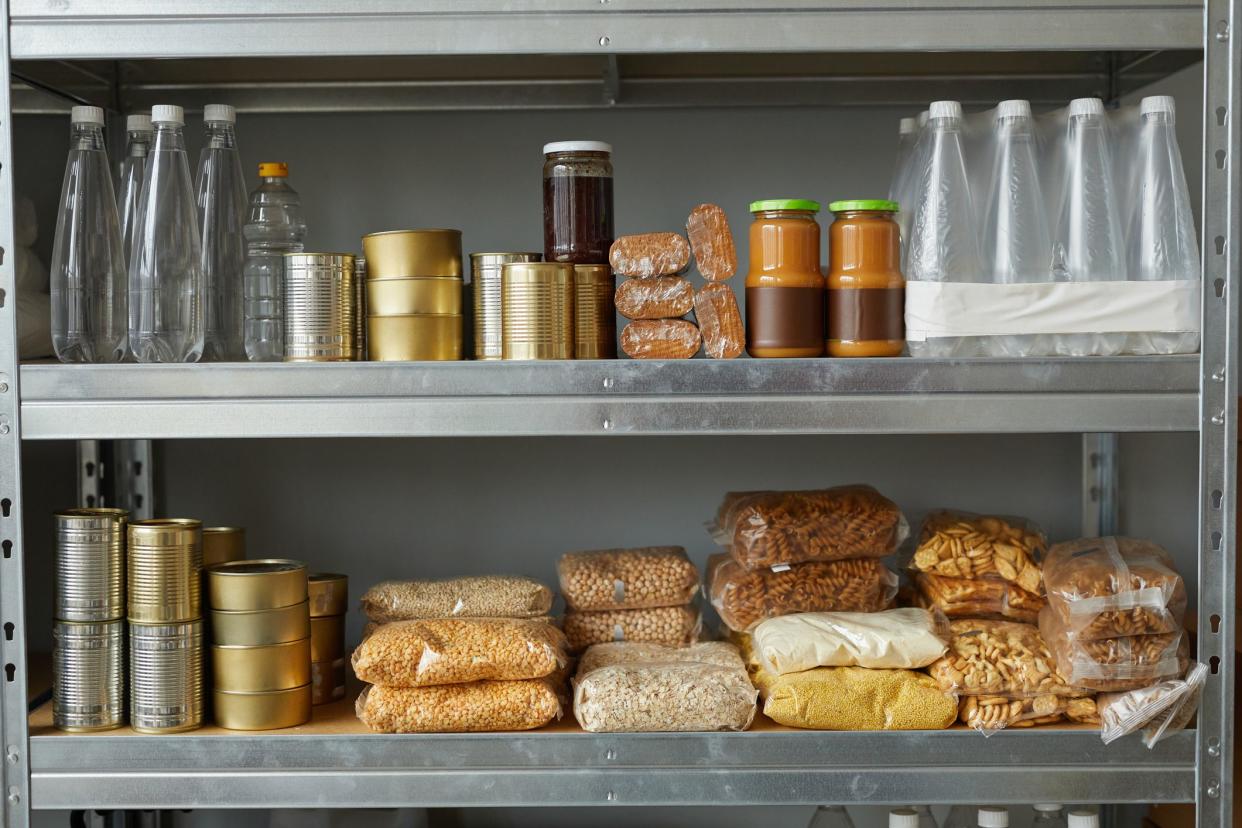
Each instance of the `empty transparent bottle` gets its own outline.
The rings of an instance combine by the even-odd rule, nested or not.
[[[931,104],[924,149],[920,154],[919,184],[915,189],[906,278],[911,281],[954,282],[980,282],[988,280],[980,264],[975,214],[965,165],[961,134],[963,118],[961,104],[955,101],[938,101]],[[978,354],[978,341],[973,338],[943,338],[909,343],[911,355],[928,357],[971,356]]]
[[[1144,97],[1140,104],[1140,123],[1136,157],[1137,185],[1128,239],[1128,270],[1130,279],[1146,281],[1200,280],[1200,257],[1189,194],[1175,131],[1175,106],[1173,98],[1166,96]],[[1144,354],[1188,353],[1198,349],[1198,333],[1153,333],[1131,334],[1127,351]]]
[[[1054,280],[1069,282],[1115,281],[1124,279],[1122,237],[1113,173],[1111,151],[1103,103],[1099,98],[1079,98],[1070,103],[1065,179],[1053,247],[1052,264]],[[1060,334],[1056,338],[1056,353],[1069,356],[1118,354],[1125,345],[1125,334],[1082,334]]]
[[[244,233],[247,245],[244,278],[245,300],[245,350],[250,361],[279,361],[284,355],[283,294],[284,254],[302,252],[306,229],[298,194],[287,183],[288,170],[286,164],[268,162],[259,165],[260,185],[252,192]]]
[[[914,169],[915,151],[918,138],[918,127],[916,118],[901,118],[899,124],[899,137],[893,175],[890,187],[889,199],[897,203],[902,208],[895,216],[904,237],[907,222],[904,199],[908,198],[909,181]]]
[[[982,241],[984,264],[992,282],[1003,284],[1051,282],[1051,241],[1040,182],[1030,104],[1025,100],[1007,100],[1000,103],[996,112],[995,129],[997,150],[988,195]],[[1039,335],[990,337],[985,344],[988,354],[995,356],[1022,357],[1054,353],[1052,338]]]
[[[818,807],[809,823],[807,828],[854,828],[854,823],[843,805],[823,805]]]
[[[200,239],[193,187],[183,135],[184,113],[180,106],[160,105],[152,108],[155,135],[139,205],[129,272],[129,346],[137,362],[197,362],[203,350],[205,322]]]
[[[1040,803],[1033,806],[1034,814],[1031,828],[1068,828],[1067,820],[1062,805],[1049,803]]]
[[[243,231],[247,210],[246,187],[235,136],[235,111],[231,105],[207,105],[204,110],[205,140],[200,156],[197,174],[197,203],[203,255],[202,265],[205,288],[205,341],[203,355],[205,361],[245,360],[244,331],[243,279],[245,256]]]
[[[55,353],[62,362],[84,363],[119,362],[125,354],[126,305],[124,259],[111,176],[103,138],[104,112],[99,107],[77,106],[71,109],[71,137],[54,239],[50,273],[51,330]]]
[[[147,114],[131,114],[126,118],[127,141],[125,156],[120,165],[118,196],[118,209],[126,270],[130,262],[138,205],[145,176],[145,168],[153,138],[151,119]]]

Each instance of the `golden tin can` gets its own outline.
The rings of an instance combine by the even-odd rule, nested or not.
[[[128,526],[127,583],[128,587],[128,616],[131,621],[143,623],[170,623],[194,621],[201,618],[201,581],[202,563],[201,522],[193,519],[157,519],[131,522]]]
[[[305,601],[298,604],[273,609],[237,611],[213,610],[209,613],[214,644],[237,646],[258,646],[285,643],[309,637],[311,633],[310,618],[308,611],[309,603]]]
[[[213,698],[216,723],[222,728],[234,730],[262,730],[286,728],[303,724],[311,718],[311,686],[308,682],[304,686],[283,690],[256,692],[242,692],[217,690],[213,692]]]
[[[574,359],[574,268],[570,263],[513,263],[502,265],[502,353],[505,360]]]
[[[316,662],[332,661],[345,655],[345,616],[341,615],[314,617],[310,620],[311,631],[311,661]]]
[[[366,361],[367,357],[366,340],[366,320],[367,312],[365,287],[368,271],[365,257],[356,255],[354,265],[355,307],[354,356],[355,361]]]
[[[311,669],[312,704],[318,705],[340,700],[345,697],[347,673],[345,657],[341,657],[328,662],[312,662]]]
[[[479,360],[497,360],[503,357],[502,318],[502,273],[504,264],[540,262],[543,254],[532,252],[489,252],[471,254],[472,289],[474,334],[474,359]]]
[[[204,527],[202,531],[202,564],[205,569],[216,565],[245,559],[245,529],[238,527]]]
[[[232,611],[276,609],[306,602],[308,597],[307,586],[307,568],[302,562],[284,559],[258,559],[217,565],[207,572],[210,604],[213,610],[228,610]]]
[[[348,577],[342,574],[328,573],[312,573],[308,579],[308,588],[311,617],[342,615],[348,612]]]
[[[461,231],[453,229],[425,229],[388,231],[365,235],[362,239],[365,256],[367,260],[369,278],[374,279],[419,276],[437,276],[462,277]]]
[[[300,687],[311,681],[310,640],[305,638],[296,641],[262,646],[246,646],[212,645],[211,652],[213,671],[213,688],[220,691],[251,692],[282,690]]]
[[[366,285],[366,300],[369,316],[380,317],[412,315],[461,315],[464,284],[461,277],[444,277],[423,276],[379,279],[368,279]]]
[[[333,253],[286,253],[284,257],[284,361],[353,361],[357,307],[353,255]]]
[[[368,317],[368,357],[374,361],[448,361],[461,360],[463,319],[461,315],[409,315],[405,316]]]
[[[609,266],[604,264],[574,265],[575,277],[575,359],[615,359],[617,355],[615,296],[615,279]]]

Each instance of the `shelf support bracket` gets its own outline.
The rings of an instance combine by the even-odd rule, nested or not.
[[[603,101],[606,106],[616,106],[620,99],[620,80],[618,60],[616,54],[611,54],[606,57],[606,61],[603,73]]]
[[[1082,514],[1081,533],[1083,537],[1096,537],[1117,534],[1119,521],[1118,433],[1087,433],[1082,435]]]
[[[149,519],[155,515],[154,479],[154,449],[152,440],[80,440],[78,444],[78,475],[79,505],[87,507],[106,506],[127,509],[131,520]]]

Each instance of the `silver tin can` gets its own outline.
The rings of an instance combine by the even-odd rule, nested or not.
[[[54,726],[62,730],[77,732],[114,729],[124,724],[124,651],[125,621],[117,620],[100,623],[78,623],[55,621],[53,627],[53,684],[52,711]]]
[[[173,732],[193,729],[202,726],[204,709],[202,629],[201,620],[177,624],[130,624],[130,721],[135,731],[151,733]]]
[[[501,252],[497,253],[475,253],[470,256],[471,263],[474,336],[474,358],[481,360],[500,360],[503,354],[502,319],[502,272],[504,264],[513,263],[539,262],[543,259],[541,253],[521,252]]]
[[[356,255],[354,265],[355,307],[354,306],[355,317],[354,360],[363,361],[367,360],[366,337],[366,289],[367,265],[365,257]]]
[[[65,510],[55,513],[55,538],[57,551],[54,617],[60,620],[78,622],[98,622],[118,620],[125,617],[125,558],[127,511],[121,509],[91,508]]]
[[[284,285],[285,361],[348,361],[354,359],[357,318],[357,301],[354,271],[355,257],[351,254],[291,253],[285,255]]]

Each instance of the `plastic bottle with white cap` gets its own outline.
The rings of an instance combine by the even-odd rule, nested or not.
[[[1068,828],[1099,828],[1100,823],[1098,813],[1094,811],[1081,809],[1070,811],[1068,818]]]
[[[978,808],[976,819],[978,828],[1009,828],[1009,812],[1007,808],[994,806]]]
[[[193,187],[183,133],[184,113],[180,106],[158,105],[151,110],[155,134],[137,213],[135,235],[129,270],[129,344],[136,361],[158,363],[198,362],[204,346],[204,287],[201,263],[201,246]]]
[[[1033,805],[1034,815],[1032,824],[1033,828],[1067,828],[1067,822],[1062,805],[1050,803],[1038,803]]]
[[[822,805],[817,808],[807,828],[855,828],[853,821],[844,807],[839,805]]]
[[[244,176],[235,135],[235,111],[233,106],[214,104],[204,108],[205,140],[200,154],[196,180],[196,198],[203,251],[203,272],[205,288],[205,328],[204,361],[237,361],[246,359],[244,341],[243,275],[245,260],[243,229],[248,205]]]
[[[890,809],[888,817],[888,828],[920,828],[919,823],[919,814],[914,810],[910,808]]]
[[[153,137],[153,129],[149,114],[129,114],[126,119],[127,142],[125,156],[120,165],[118,196],[118,209],[126,269],[129,264],[138,203],[145,177],[145,167]]]
[[[1136,176],[1127,244],[1127,278],[1140,281],[1200,280],[1201,276],[1200,256],[1189,193],[1176,134],[1174,98],[1167,96],[1149,96],[1142,99],[1140,105],[1140,121],[1134,167]],[[1198,333],[1154,332],[1131,334],[1126,351],[1145,354],[1189,353],[1198,350]]]
[[[74,106],[71,111],[71,136],[57,219],[49,277],[52,339],[55,353],[62,362],[83,363],[119,362],[125,355],[126,305],[124,258],[110,168],[103,138],[104,110],[91,106]]]

